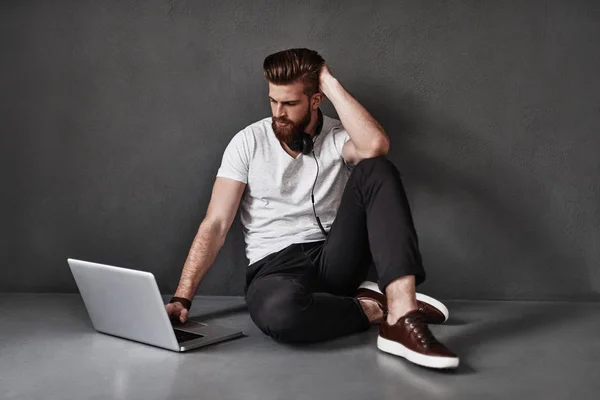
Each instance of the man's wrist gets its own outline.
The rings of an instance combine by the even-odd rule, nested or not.
[[[170,299],[169,303],[179,302],[182,306],[188,310],[191,308],[191,304],[192,304],[191,300],[181,297],[174,296]]]

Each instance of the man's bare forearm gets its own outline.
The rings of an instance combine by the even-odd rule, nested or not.
[[[180,281],[175,296],[192,299],[200,282],[212,265],[225,240],[225,234],[220,231],[218,224],[212,224],[206,221],[203,221],[192,244],[190,251],[184,265]]]

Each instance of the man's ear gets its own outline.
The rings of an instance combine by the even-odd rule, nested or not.
[[[318,92],[314,94],[311,101],[311,108],[316,110],[321,104],[323,99],[322,93]]]

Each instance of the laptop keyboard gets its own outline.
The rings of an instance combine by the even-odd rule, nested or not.
[[[174,329],[174,333],[179,344],[180,343],[200,338],[204,337],[204,335],[192,333],[176,329]]]

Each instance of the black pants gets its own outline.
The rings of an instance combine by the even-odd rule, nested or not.
[[[368,329],[370,324],[357,299],[353,297],[358,286],[367,276],[371,265],[375,266],[379,279],[378,283],[383,292],[388,284],[399,277],[415,274],[416,284],[423,283],[425,276],[411,214],[399,171],[385,156],[363,160],[355,166],[346,185],[336,217],[326,240],[312,243],[296,243],[249,266],[247,272],[245,294],[251,318],[264,333],[281,342],[311,342],[331,339]]]

